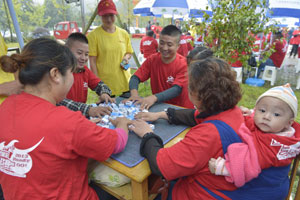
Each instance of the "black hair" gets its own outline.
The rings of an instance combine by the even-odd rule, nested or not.
[[[153,37],[154,33],[154,31],[150,30],[149,29],[146,33],[147,36]]]
[[[180,40],[180,38],[182,34],[181,30],[179,29],[174,25],[167,25],[169,26],[165,26],[162,30],[160,34],[161,35],[167,35],[173,37],[177,37],[178,39],[178,44]]]
[[[79,32],[75,32],[75,33],[70,34],[68,37],[65,45],[69,47],[71,46],[74,41],[76,41],[88,44],[88,40],[86,36],[83,34]]]
[[[62,75],[64,76],[69,68],[75,69],[77,62],[75,57],[69,49],[69,48],[65,46],[60,44],[54,40],[46,38],[39,38],[33,40],[26,44],[23,50],[20,54],[14,54],[10,56],[2,56],[0,59],[1,66],[4,71],[13,73],[19,71],[19,79],[22,84],[35,85],[41,81],[45,75],[49,73],[52,68],[57,68]]]
[[[188,53],[187,57],[187,61],[189,65],[192,61],[204,59],[209,57],[213,56],[213,51],[209,48],[202,46],[198,47],[196,47]]]

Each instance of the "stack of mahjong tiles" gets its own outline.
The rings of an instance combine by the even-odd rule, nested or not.
[[[110,115],[107,115],[103,116],[101,120],[97,125],[107,128],[113,129],[116,127],[108,120],[111,119],[115,119],[118,117],[125,117],[131,120],[134,120],[134,117],[137,113],[142,112],[148,112],[148,110],[146,109],[140,110],[140,104],[135,105],[132,101],[128,101],[124,103],[119,103],[118,105],[114,103],[102,103],[97,106],[109,107],[113,110],[112,111]],[[154,129],[154,125],[152,124],[150,124],[151,128]]]

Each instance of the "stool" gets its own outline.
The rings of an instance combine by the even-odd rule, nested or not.
[[[273,86],[276,80],[277,70],[275,66],[270,66],[266,65],[263,73],[262,79],[265,80],[266,80],[271,82],[271,86]]]
[[[239,81],[237,82],[242,83],[242,75],[243,77],[242,71],[242,67],[232,67],[232,68],[236,73],[236,81]]]
[[[143,54],[139,53],[138,56],[138,60],[140,64],[141,66],[142,64],[146,59],[145,59]]]

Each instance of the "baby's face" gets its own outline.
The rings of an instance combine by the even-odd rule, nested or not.
[[[289,128],[292,124],[294,120],[293,119],[293,113],[291,109],[288,105],[288,104],[281,100],[277,98],[271,97],[264,97],[256,104],[255,109],[255,111],[254,120],[257,127],[262,131],[268,133],[274,133],[281,132]]]

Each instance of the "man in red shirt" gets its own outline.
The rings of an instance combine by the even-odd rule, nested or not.
[[[71,110],[76,111],[81,111],[84,116],[89,117],[100,117],[101,115],[110,114],[110,109],[107,107],[97,106],[96,108],[86,104],[87,97],[89,88],[96,92],[99,96],[99,101],[114,102],[114,100],[110,97],[111,91],[106,84],[105,84],[85,65],[88,59],[89,52],[88,41],[85,35],[78,33],[72,33],[68,38],[66,44],[70,49],[75,56],[77,60],[77,66],[73,74],[74,78],[74,82],[68,94],[67,93],[67,98],[60,102],[58,105],[62,105],[67,107]]]
[[[172,25],[167,25],[162,31],[160,36],[159,45],[159,53],[154,54],[150,56],[134,74],[130,80],[129,85],[131,96],[128,100],[136,101],[136,103],[140,103],[142,108],[148,109],[156,102],[165,102],[189,108],[193,108],[193,105],[190,101],[188,97],[187,82],[187,65],[186,58],[176,53],[179,46],[181,32],[176,26]],[[141,98],[138,93],[138,84],[145,81],[149,79],[150,77],[151,83],[152,95],[147,97]]]
[[[193,49],[192,45],[187,41],[187,37],[185,35],[181,35],[180,41],[179,43],[180,45],[177,51],[177,53],[179,53],[181,55],[185,57],[187,56],[189,51]]]
[[[146,36],[143,37],[140,43],[140,51],[144,56],[145,60],[146,59],[151,55],[157,52],[158,48],[158,44],[156,40],[155,38],[154,40],[154,32],[151,30],[150,30],[146,32]]]
[[[281,42],[281,39],[283,36],[281,32],[276,32],[273,37],[272,40],[272,46],[273,44],[275,48],[275,52],[266,60],[266,62],[260,64],[260,66],[258,67],[257,78],[264,69],[266,65],[273,66],[280,68],[282,64],[287,51],[288,45],[285,39],[284,38]]]

